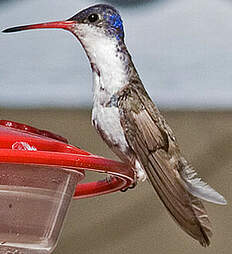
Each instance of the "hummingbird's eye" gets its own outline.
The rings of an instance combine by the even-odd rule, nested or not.
[[[98,14],[92,13],[94,14],[91,14],[88,18],[89,22],[94,23],[92,22],[96,22],[99,18]]]

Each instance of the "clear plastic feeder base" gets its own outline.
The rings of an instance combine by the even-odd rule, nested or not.
[[[51,253],[55,247],[68,208],[77,184],[84,176],[77,171],[68,170],[60,167],[19,164],[12,164],[0,163],[0,250],[0,254],[44,254]]]

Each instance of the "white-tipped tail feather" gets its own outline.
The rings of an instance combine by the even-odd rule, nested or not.
[[[228,204],[227,203],[227,202],[223,196],[217,192],[211,187],[208,184],[201,180],[201,178],[197,177],[197,174],[195,170],[189,165],[182,171],[182,176],[185,181],[187,189],[192,195],[197,197],[203,200],[217,204],[224,205]]]

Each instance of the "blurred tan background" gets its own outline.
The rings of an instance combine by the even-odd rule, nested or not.
[[[222,112],[201,112],[179,111],[177,112],[164,112],[165,117],[175,132],[184,153],[198,171],[199,175],[213,187],[225,196],[228,202],[228,206],[219,206],[204,202],[207,209],[213,225],[214,233],[210,247],[205,249],[183,232],[171,219],[148,183],[139,184],[136,188],[123,193],[119,192],[95,198],[73,201],[68,215],[57,247],[53,254],[72,254],[76,253],[87,254],[115,254],[122,253],[133,254],[148,253],[165,254],[169,253],[206,254],[231,253],[232,231],[232,210],[231,206],[232,196],[231,192],[232,172],[232,116],[230,111]],[[38,109],[22,110],[0,109],[0,119],[7,119],[21,122],[52,131],[68,138],[71,143],[95,154],[116,159],[95,132],[90,123],[90,110]],[[90,175],[88,180],[92,180],[95,176]]]

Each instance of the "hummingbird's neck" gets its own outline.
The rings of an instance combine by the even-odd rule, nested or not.
[[[114,38],[112,38],[102,35],[102,37],[97,36],[95,39],[92,33],[92,38],[86,36],[80,40],[86,52],[90,62],[93,73],[94,83],[94,98],[100,94],[104,94],[105,100],[106,100],[125,86],[129,83],[130,79],[134,76],[138,77],[138,75],[131,60],[131,58],[124,43]]]

